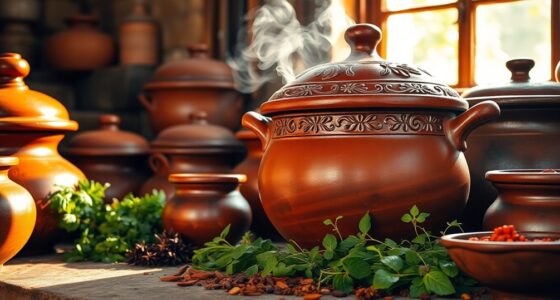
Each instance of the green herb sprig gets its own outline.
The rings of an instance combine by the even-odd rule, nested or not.
[[[137,243],[154,241],[154,234],[162,232],[161,215],[165,200],[165,194],[159,190],[141,197],[136,197],[131,194],[126,195],[122,200],[114,199],[111,204],[104,204],[105,191],[109,186],[92,181],[82,180],[74,187],[62,187],[49,197],[51,208],[61,215],[59,226],[69,232],[78,232],[79,236],[75,241],[74,249],[64,257],[69,261],[80,261],[87,260],[107,262],[117,262],[126,260],[125,254]]]
[[[200,249],[194,252],[193,265],[197,269],[223,271],[229,274],[244,272],[250,275],[260,272],[264,276],[302,276],[315,279],[319,285],[331,285],[335,289],[348,293],[356,288],[371,286],[376,289],[390,294],[403,289],[408,289],[411,297],[433,294],[440,296],[456,295],[469,290],[476,282],[462,274],[448,255],[446,249],[437,242],[438,238],[421,226],[430,215],[419,210],[417,206],[413,206],[410,211],[402,216],[401,220],[412,225],[416,236],[411,240],[404,240],[398,243],[390,239],[378,240],[371,236],[371,217],[368,212],[360,219],[357,234],[342,237],[338,225],[341,215],[334,220],[324,220],[324,224],[331,227],[333,233],[325,236],[321,245],[308,250],[300,247],[294,241],[283,248],[275,245],[269,240],[257,239],[251,242],[250,233],[246,234],[238,245],[231,245],[226,239],[229,230],[229,226],[217,237]],[[454,221],[449,223],[442,235],[453,228],[461,229],[460,223]]]

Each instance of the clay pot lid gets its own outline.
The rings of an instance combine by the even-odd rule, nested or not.
[[[176,88],[204,88],[208,87],[217,88],[234,88],[234,83],[232,71],[224,62],[216,60],[210,58],[208,46],[204,44],[197,44],[188,46],[189,58],[176,61],[172,61],[164,64],[156,70],[150,81],[144,86],[144,90]]]
[[[42,130],[57,131],[73,131],[77,130],[78,126],[76,122],[69,120],[69,114],[65,107],[55,99],[51,97],[36,91],[30,90],[23,80],[30,72],[29,63],[18,54],[14,53],[4,53],[0,55],[0,131],[38,131]]]
[[[465,111],[468,107],[467,102],[462,99],[456,91],[433,77],[425,70],[404,64],[388,62],[380,58],[376,52],[376,47],[382,38],[381,30],[376,26],[369,24],[358,24],[347,28],[345,38],[351,49],[351,53],[347,59],[341,62],[323,64],[308,69],[296,77],[294,81],[286,85],[279,90],[266,102],[262,104],[260,108],[262,113],[268,115],[280,112],[299,110],[316,110],[354,108],[360,107],[367,108],[422,108],[458,111]]]
[[[529,73],[536,63],[531,59],[513,59],[506,62],[506,67],[511,71],[511,81],[507,84],[487,86],[478,86],[465,91],[462,95],[469,103],[473,104],[490,99],[496,102],[501,106],[525,106],[560,105],[560,84],[555,82],[532,82]]]
[[[191,123],[172,126],[160,132],[156,139],[151,144],[152,150],[158,152],[163,150],[164,152],[175,151],[190,151],[198,149],[204,152],[211,149],[217,151],[244,151],[244,146],[235,136],[230,130],[224,127],[207,123],[207,114],[204,112],[199,112],[191,115],[190,118]]]
[[[80,133],[73,137],[69,142],[65,153],[70,155],[89,156],[129,155],[146,155],[149,151],[149,143],[141,136],[131,132],[122,131],[119,129],[120,119],[117,115],[107,114],[99,116],[99,129]]]
[[[174,183],[236,183],[244,183],[247,179],[246,175],[242,174],[222,174],[200,173],[177,173],[173,174],[170,174],[168,178],[169,182]]]
[[[0,156],[0,166],[5,167],[10,166],[14,166],[19,164],[19,159],[18,157],[10,156]]]
[[[490,171],[486,173],[486,179],[494,183],[521,184],[552,185],[556,185],[560,184],[560,169],[547,169],[543,170],[533,169],[520,169],[516,170],[500,170]]]

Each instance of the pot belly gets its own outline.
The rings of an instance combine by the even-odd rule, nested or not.
[[[340,216],[344,217],[339,223],[339,227],[344,235],[356,233],[359,219],[366,211],[370,211],[373,221],[373,234],[377,237],[399,239],[413,235],[412,225],[401,223],[400,218],[415,204],[423,211],[432,213],[425,225],[430,229],[438,230],[460,213],[468,197],[469,177],[468,169],[463,155],[455,150],[442,136],[388,135],[390,136],[344,137],[283,138],[273,140],[264,155],[259,174],[259,187],[264,209],[274,225],[287,240],[292,239],[304,246],[319,245],[324,235],[332,230],[322,224],[323,220]]]

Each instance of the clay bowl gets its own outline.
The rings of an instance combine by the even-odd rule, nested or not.
[[[527,299],[557,299],[560,294],[560,248],[560,241],[548,242],[517,242],[509,243],[503,242],[469,241],[469,237],[479,237],[492,234],[489,232],[476,232],[474,233],[462,233],[443,236],[440,241],[447,249],[450,256],[462,271],[476,280],[482,285],[492,289],[492,299],[516,299],[520,300]],[[530,239],[548,237],[555,239],[560,239],[560,232],[519,232]]]

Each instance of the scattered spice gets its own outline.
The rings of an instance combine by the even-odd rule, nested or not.
[[[494,228],[493,233],[489,235],[478,237],[470,237],[469,240],[472,241],[486,241],[509,242],[551,242],[556,240],[547,237],[543,238],[535,239],[529,239],[522,235],[518,233],[514,226],[515,225],[505,225]]]
[[[156,234],[155,236],[156,242],[148,244],[144,243],[138,243],[132,250],[127,253],[129,264],[150,266],[173,266],[190,262],[194,249],[194,245],[185,243],[178,233],[170,233],[165,231],[161,234]]]

